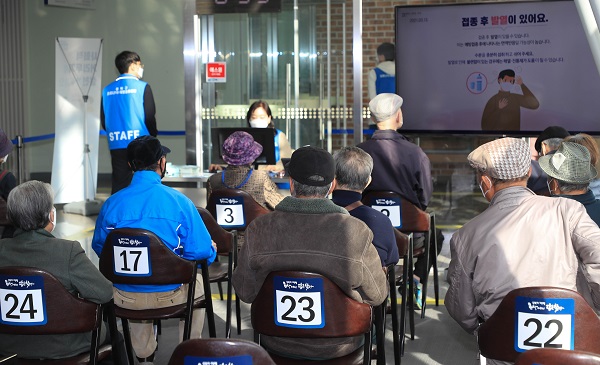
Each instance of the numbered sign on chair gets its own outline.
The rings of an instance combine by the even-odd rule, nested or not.
[[[248,355],[241,355],[239,356],[217,357],[208,357],[186,356],[184,358],[184,365],[253,365],[252,356]]]
[[[43,325],[47,323],[45,296],[43,278],[40,276],[18,276],[0,275],[0,311],[1,313],[0,322],[5,325],[26,326]]]
[[[388,217],[395,228],[401,228],[402,226],[401,213],[400,198],[374,198],[371,202],[371,207],[376,210],[380,211]]]
[[[515,337],[515,351],[522,352],[537,348],[554,348],[570,350],[574,350],[574,330],[575,300],[571,298],[539,298],[517,297],[515,306],[516,310]]]
[[[274,278],[275,302],[275,324],[284,327],[307,328],[323,328],[325,325],[324,304],[323,299],[323,280],[320,278],[291,278],[276,276]]]
[[[116,275],[127,276],[151,276],[152,273],[149,252],[150,238],[147,236],[140,235],[142,236],[133,236],[123,237],[113,236],[114,262],[114,272]]]
[[[245,226],[244,207],[243,198],[239,197],[224,197],[217,200],[216,207],[217,223],[221,226],[225,228],[234,228],[241,227]]]

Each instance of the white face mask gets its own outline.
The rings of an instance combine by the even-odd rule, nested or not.
[[[501,90],[509,92],[512,90],[513,90],[513,84],[509,82],[500,82],[500,86]]]
[[[5,156],[4,157],[2,160],[2,162],[6,162],[9,155],[8,154]]]
[[[270,122],[269,119],[251,119],[249,122],[252,128],[267,128]]]
[[[49,219],[51,224],[52,222],[52,227],[51,232],[53,232],[55,230],[56,226],[56,209],[54,206],[52,209],[52,213],[49,213]],[[55,219],[52,219],[53,218]]]
[[[491,189],[491,188],[485,191],[484,191],[481,183],[480,182],[479,186],[484,198],[487,199],[486,194],[487,196],[487,194]],[[490,183],[491,186],[491,179],[490,181],[488,177],[488,180]]]
[[[141,79],[143,78],[144,69],[140,67],[138,70],[138,78]]]

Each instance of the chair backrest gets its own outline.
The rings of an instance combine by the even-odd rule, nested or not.
[[[27,267],[1,267],[0,272],[0,333],[19,335],[47,335],[91,332],[99,328],[102,316],[101,305],[79,298],[69,292],[56,277],[46,271],[37,268]]]
[[[362,203],[382,212],[388,216],[393,226],[403,232],[428,232],[430,228],[430,214],[422,210],[396,193],[391,191],[369,191],[363,194]]]
[[[227,364],[231,363],[235,364],[252,365],[275,365],[275,363],[271,358],[264,348],[257,344],[246,340],[238,339],[190,339],[179,344],[175,349],[169,361],[168,365],[184,365],[186,358],[193,358],[193,364],[204,364],[203,360],[208,364],[216,363],[221,364]]]
[[[527,351],[519,355],[516,360],[515,365],[600,365],[600,355],[592,353],[580,351],[572,351],[548,348],[540,348]]]
[[[566,289],[550,287],[526,287],[513,290],[509,292],[489,319],[480,325],[478,332],[478,342],[481,353],[487,358],[504,361],[514,362],[521,352],[531,349],[545,347],[584,351],[600,354],[600,320],[592,309],[578,292]]]
[[[270,336],[285,337],[313,337],[318,338],[355,336],[370,332],[372,321],[372,307],[365,303],[360,303],[350,298],[335,284],[324,276],[314,273],[291,271],[276,271],[268,275],[251,306],[251,320],[253,328],[257,333]]]
[[[207,210],[213,215],[220,226],[226,229],[234,229],[240,231],[244,231],[250,222],[259,216],[269,213],[270,211],[256,202],[250,194],[245,191],[237,189],[217,189],[212,191],[207,202]]]
[[[217,245],[217,253],[220,255],[225,255],[231,253],[233,249],[234,243],[234,234],[230,232],[219,226],[215,219],[207,209],[200,207],[196,207],[212,239]]]
[[[104,276],[114,284],[128,284],[133,285],[148,284],[155,285],[180,284],[194,282],[197,270],[196,262],[184,259],[173,252],[163,243],[161,239],[152,232],[144,229],[122,228],[112,230],[107,237],[100,256],[99,267]]]

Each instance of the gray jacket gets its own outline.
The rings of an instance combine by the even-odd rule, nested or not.
[[[241,300],[250,303],[255,299],[267,275],[272,271],[285,270],[309,271],[321,274],[334,282],[349,296],[357,301],[378,305],[384,301],[387,296],[387,283],[377,251],[372,244],[373,233],[363,222],[349,215],[347,211],[327,199],[300,199],[287,196],[281,203],[277,205],[274,212],[255,219],[246,230],[246,243],[241,249],[236,270],[233,275],[233,285]],[[323,340],[271,338],[264,336],[262,343],[271,350],[280,354],[312,358],[329,358],[342,356],[355,350],[360,346],[361,337]]]
[[[600,309],[600,229],[590,218],[581,204],[569,199],[538,196],[525,187],[511,187],[498,191],[486,210],[466,224],[454,234],[450,242],[451,260],[448,273],[450,284],[445,301],[449,314],[470,334],[478,328],[478,319],[485,320],[490,317],[506,294],[515,288],[533,286],[552,286],[581,291],[596,309]],[[586,279],[587,285],[577,288],[576,280],[579,271]]]

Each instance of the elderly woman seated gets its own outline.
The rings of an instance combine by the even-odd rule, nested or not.
[[[207,196],[208,198],[213,190],[226,188],[243,190],[249,193],[258,203],[264,207],[272,210],[284,197],[277,192],[277,186],[271,179],[267,171],[253,169],[252,164],[261,153],[263,148],[259,143],[258,144],[248,132],[238,131],[231,134],[225,141],[222,149],[223,159],[228,165],[225,171],[217,173],[211,176],[207,182]]]
[[[53,191],[49,184],[38,181],[29,181],[15,187],[8,196],[7,205],[8,218],[16,228],[13,238],[2,239],[0,243],[0,267],[15,266],[35,267],[47,271],[56,277],[68,291],[90,301],[97,303],[105,303],[113,299],[112,283],[105,278],[87,257],[79,242],[55,238],[52,233],[56,226],[56,210],[53,205]],[[15,335],[0,334],[0,355],[18,354],[21,358],[50,359],[58,359],[73,356],[90,350],[91,332],[59,335]]]

